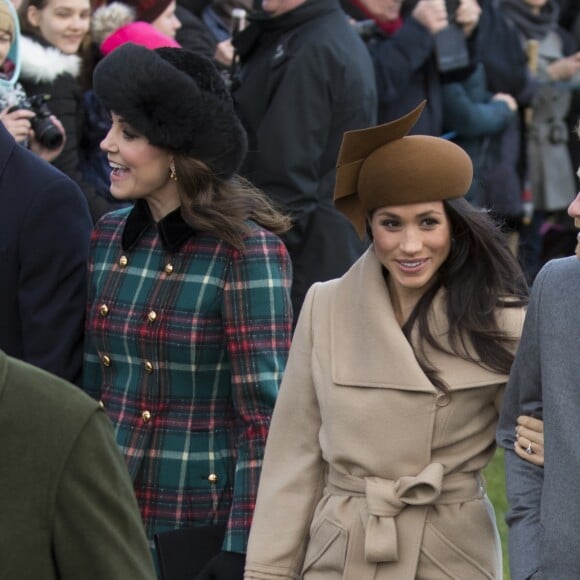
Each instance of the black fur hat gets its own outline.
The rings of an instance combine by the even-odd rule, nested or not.
[[[234,110],[232,99],[224,81],[211,61],[186,49],[178,48],[163,48],[152,50],[128,42],[115,50],[99,62],[94,72],[93,83],[95,92],[106,109],[114,112],[147,138],[152,145],[177,153],[192,156],[206,163],[215,174],[223,179],[230,179],[239,169],[247,151],[247,136]]]

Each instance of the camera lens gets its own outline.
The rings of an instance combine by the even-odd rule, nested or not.
[[[48,118],[39,118],[37,117],[32,119],[31,124],[36,137],[40,144],[49,149],[57,149],[63,142],[64,138],[57,126]]]

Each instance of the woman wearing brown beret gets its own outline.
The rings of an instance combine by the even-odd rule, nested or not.
[[[407,135],[424,108],[420,106],[405,117],[374,128],[346,133],[339,156],[334,202],[363,236],[368,227],[374,244],[342,278],[312,286],[300,315],[270,430],[246,560],[245,579],[366,580],[501,579],[501,550],[492,508],[481,472],[493,456],[498,412],[524,318],[528,292],[522,272],[499,231],[486,214],[462,199],[472,181],[472,164],[462,148],[440,138]]]

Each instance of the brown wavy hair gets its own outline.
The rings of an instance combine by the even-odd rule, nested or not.
[[[183,218],[192,228],[211,234],[226,241],[242,252],[244,248],[244,237],[252,231],[252,221],[276,234],[282,234],[291,228],[291,221],[289,217],[277,209],[265,193],[243,178],[237,175],[229,180],[223,180],[216,176],[204,162],[187,156],[175,154],[174,161]]]

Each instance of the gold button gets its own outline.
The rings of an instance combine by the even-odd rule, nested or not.
[[[147,316],[147,319],[149,323],[154,323],[157,318],[157,313],[154,311],[150,311]]]
[[[174,266],[170,263],[169,263],[165,266],[164,270],[167,275],[172,274],[174,270]]]
[[[216,484],[218,481],[218,475],[214,473],[210,473],[212,474],[209,474],[207,479],[209,483],[214,484]]]
[[[105,409],[105,405],[103,401],[101,399],[99,402],[99,406],[101,409]]]
[[[147,410],[146,410],[142,412],[141,416],[143,423],[148,423],[151,419],[151,413]]]
[[[109,356],[107,355],[103,355],[102,360],[102,364],[106,367],[110,367],[111,365],[111,360]]]
[[[128,264],[128,258],[124,255],[120,257],[119,261],[119,265],[121,268],[125,268]]]
[[[436,399],[436,405],[442,407],[446,406],[449,404],[450,400],[450,395],[446,393],[441,392],[437,394]]]
[[[109,311],[108,307],[106,304],[102,304],[99,309],[99,312],[102,317],[106,317],[108,315]]]
[[[154,369],[153,364],[149,361],[145,361],[144,366],[145,369],[147,373],[151,374],[152,373]]]

